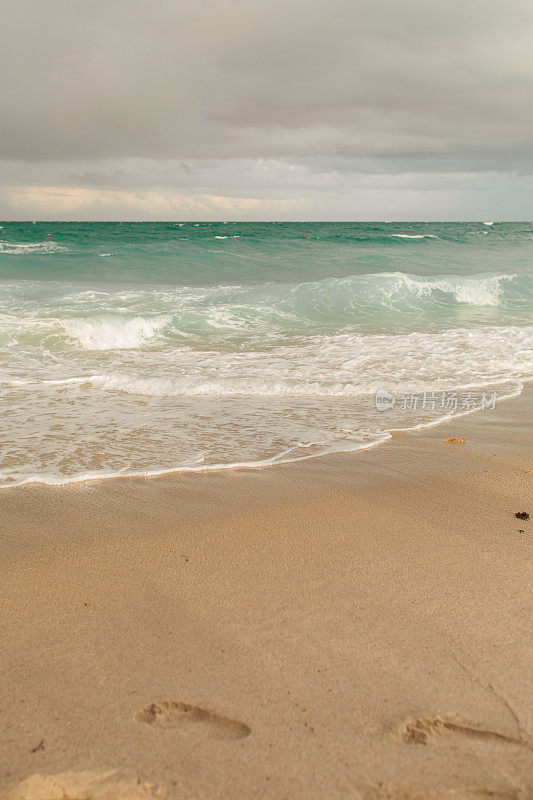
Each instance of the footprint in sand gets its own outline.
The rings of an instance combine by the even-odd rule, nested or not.
[[[509,733],[492,730],[476,724],[454,717],[442,717],[438,716],[425,718],[411,718],[404,722],[400,729],[400,735],[403,741],[409,744],[426,745],[432,737],[451,735],[455,734],[476,739],[490,740],[501,743],[519,745],[531,748],[530,743],[521,737]]]
[[[396,789],[380,785],[379,787],[371,787],[363,793],[364,800],[466,800],[521,800],[522,795],[520,790],[512,788],[507,789],[475,788],[468,788],[450,789],[440,788],[433,791],[417,793],[410,790]]]
[[[182,702],[166,701],[162,701],[148,705],[136,712],[135,717],[136,721],[163,728],[193,728],[202,732],[211,737],[223,739],[237,739],[247,737],[251,732],[250,727],[239,721],[218,714],[212,711]]]
[[[28,777],[12,790],[8,796],[9,800],[155,800],[162,796],[159,786],[138,779],[124,778],[119,776],[114,770],[104,772],[92,771],[76,772],[72,771],[53,774],[34,774]]]

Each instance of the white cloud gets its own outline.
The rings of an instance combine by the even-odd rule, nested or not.
[[[285,170],[296,175],[292,194],[286,189],[276,196],[272,190],[278,174],[274,163],[274,179],[268,176],[262,184],[254,179],[263,195],[224,194],[220,189],[200,192],[180,191],[168,186],[119,188],[66,185],[19,185],[0,188],[0,219],[97,220],[268,220],[275,219],[298,220],[418,220],[494,219],[521,220],[533,218],[533,177],[496,172],[424,173],[383,174],[369,173],[315,173],[300,166],[286,165]],[[227,174],[224,170],[217,183],[224,184]]]
[[[0,188],[0,204],[17,219],[39,218],[58,219],[83,219],[106,220],[122,219],[135,220],[139,219],[154,220],[176,219],[185,220],[208,219],[267,219],[273,216],[303,216],[308,209],[309,202],[306,198],[281,199],[219,196],[205,193],[186,194],[164,187],[148,189],[102,189],[74,186],[20,186]]]

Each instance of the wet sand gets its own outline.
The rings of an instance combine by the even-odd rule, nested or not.
[[[514,512],[533,511],[532,389],[527,387],[520,398],[423,432],[400,434],[374,450],[259,470],[102,481],[61,487],[27,486],[0,492],[1,536],[0,797],[21,800],[119,800],[157,797],[193,800],[331,800],[351,798],[527,798],[533,790],[533,713],[531,601],[531,520],[518,520]],[[465,437],[465,444],[444,444],[448,436]]]

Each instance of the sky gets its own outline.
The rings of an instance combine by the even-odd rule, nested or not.
[[[228,0],[3,0],[0,58],[0,219],[191,220],[292,220],[533,220],[533,2],[527,0]]]

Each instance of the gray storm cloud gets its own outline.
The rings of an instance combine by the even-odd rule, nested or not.
[[[383,175],[499,174],[492,184],[510,187],[515,180],[521,194],[531,172],[533,132],[533,4],[520,0],[481,2],[386,0],[291,0],[263,2],[252,0],[155,0],[148,2],[57,0],[4,0],[0,62],[3,77],[0,147],[4,187],[69,185],[108,188],[168,186],[185,193],[216,192],[226,196],[297,198],[302,202],[326,193],[351,197],[366,175],[375,175],[374,188],[383,188]],[[9,214],[9,191],[0,202]]]

